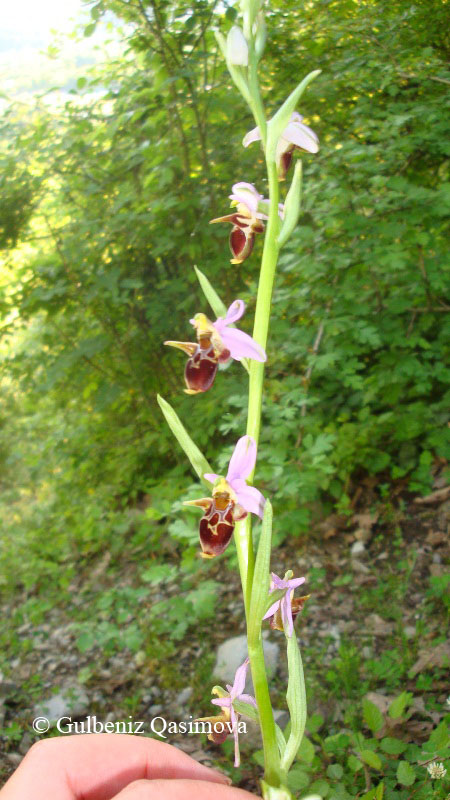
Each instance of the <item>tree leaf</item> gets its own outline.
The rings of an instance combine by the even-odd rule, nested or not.
[[[382,762],[378,754],[370,750],[366,749],[359,752],[359,758],[367,764],[375,769],[380,770],[382,769]]]
[[[380,745],[382,750],[388,754],[392,755],[396,755],[402,753],[408,747],[407,743],[392,737],[386,737],[381,740]]]
[[[388,715],[392,718],[396,719],[402,717],[406,707],[409,703],[413,697],[412,693],[404,691],[396,698],[392,702],[389,707],[388,711]]]
[[[397,768],[396,775],[398,782],[406,786],[411,786],[415,782],[416,776],[415,770],[413,768],[407,761],[400,761]]]
[[[375,733],[382,729],[384,723],[384,719],[382,714],[375,704],[366,698],[363,698],[363,714],[364,720],[371,731]]]

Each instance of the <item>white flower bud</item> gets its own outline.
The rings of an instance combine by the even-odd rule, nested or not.
[[[228,33],[227,42],[227,59],[230,64],[237,66],[248,66],[248,44],[241,29],[237,26],[233,26]]]

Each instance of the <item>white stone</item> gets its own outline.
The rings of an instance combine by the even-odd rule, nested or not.
[[[351,555],[352,557],[356,557],[366,552],[365,544],[361,541],[355,541],[352,546],[351,549]]]
[[[66,687],[56,694],[47,699],[40,700],[34,707],[34,717],[46,717],[49,721],[52,724],[62,717],[67,716],[74,718],[81,717],[89,711],[89,699],[83,687],[79,685],[72,685]]]
[[[216,663],[213,672],[214,677],[222,684],[233,684],[236,671],[242,664],[248,655],[247,648],[247,642],[245,634],[228,639],[217,648]],[[279,645],[268,640],[263,640],[263,647],[267,673],[269,678],[273,676],[278,665],[279,655]],[[252,689],[252,682],[249,668],[247,672],[247,677],[245,689],[245,693],[251,693]]]

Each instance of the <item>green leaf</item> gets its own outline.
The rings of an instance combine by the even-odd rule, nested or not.
[[[225,13],[225,15],[226,19],[233,23],[236,19],[237,15],[237,11],[236,9],[232,7],[228,7]]]
[[[315,70],[308,74],[293,91],[288,97],[273,117],[268,123],[268,131],[267,154],[275,160],[275,151],[278,140],[288,123],[298,101],[307,87],[321,72],[321,70]]]
[[[194,443],[184,427],[176,413],[167,401],[157,394],[157,401],[172,432],[183,450],[187,456],[194,470],[200,479],[204,481],[203,474],[213,471],[206,459],[198,448]]]
[[[343,767],[339,764],[332,764],[327,767],[326,773],[329,778],[336,780],[340,780],[343,775]]]
[[[408,746],[408,744],[402,741],[395,738],[390,737],[386,737],[381,740],[380,744],[382,750],[388,754],[392,755],[396,755],[402,753]]]
[[[267,498],[265,505],[261,532],[255,564],[255,568],[250,603],[250,610],[248,628],[248,635],[249,643],[258,641],[260,634],[262,619],[267,609],[270,580],[270,562],[272,535],[272,522],[273,516],[272,505]]]
[[[410,702],[413,696],[412,693],[406,691],[401,693],[398,697],[393,700],[389,707],[388,711],[388,715],[392,718],[398,718],[402,717],[406,707]]]
[[[96,26],[96,22],[93,22],[89,24],[84,28],[84,37],[89,37],[95,32]]]
[[[383,800],[384,792],[384,783],[380,782],[377,786],[373,788],[368,792],[361,796],[360,800]]]
[[[427,742],[423,745],[423,749],[429,752],[439,751],[449,745],[449,728],[444,719],[441,722],[431,734]]]
[[[382,762],[378,754],[371,750],[365,749],[359,753],[360,758],[367,764],[375,769],[380,770],[382,769]]]
[[[384,719],[382,714],[375,704],[365,698],[363,701],[363,714],[364,720],[371,731],[374,733],[380,731],[384,724]]]
[[[295,765],[289,772],[287,780],[289,788],[294,792],[300,791],[308,786],[310,781],[310,778],[307,772],[299,766]]]
[[[322,779],[318,779],[311,784],[308,791],[312,794],[317,794],[324,798],[326,797],[330,790],[330,786],[328,782]]]
[[[324,723],[324,719],[322,715],[315,713],[308,718],[306,726],[309,733],[314,733],[318,731]]]
[[[78,638],[76,642],[78,649],[83,653],[87,651],[93,647],[95,643],[95,635],[91,632],[83,632]]]
[[[407,786],[411,786],[415,782],[416,776],[415,770],[413,768],[407,761],[401,761],[398,765],[396,773],[397,781],[403,785]]]
[[[315,750],[313,745],[309,739],[305,736],[303,736],[300,746],[297,752],[296,758],[308,764],[312,763],[315,754]]]
[[[194,269],[203,292],[207,300],[217,317],[226,317],[227,308],[215,291],[207,277],[194,264]]]
[[[158,564],[150,567],[141,573],[141,579],[146,582],[156,585],[162,581],[166,581],[177,573],[176,567],[165,564]]]
[[[268,595],[264,612],[263,617],[271,606],[280,599],[286,594],[286,590],[280,589],[282,590],[276,590],[272,592]]]
[[[347,764],[349,768],[352,772],[356,772],[363,768],[363,765],[361,761],[352,754],[348,756]]]
[[[302,178],[302,164],[301,160],[297,160],[295,164],[294,175],[285,200],[284,207],[284,217],[280,233],[278,237],[278,246],[281,248],[290,237],[297,224],[300,212],[301,206]]]
[[[246,715],[250,719],[259,724],[259,715],[257,709],[253,706],[242,701],[237,700],[233,702],[234,709],[240,714]],[[281,728],[275,723],[275,731],[277,743],[280,753],[282,756],[286,747],[286,742]],[[224,694],[219,696],[225,696],[225,691]],[[264,766],[263,762],[262,766]]]
[[[301,743],[305,728],[307,712],[305,686],[302,662],[300,651],[297,639],[294,631],[292,636],[286,636],[287,644],[288,676],[288,687],[286,697],[289,710],[291,723],[291,732],[287,743],[286,750],[281,762],[281,766],[283,770],[288,770],[297,753]]]

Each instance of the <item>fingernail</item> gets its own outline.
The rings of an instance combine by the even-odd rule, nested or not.
[[[227,775],[221,771],[217,769],[209,768],[208,766],[208,771],[212,773],[215,776],[220,778],[222,782],[228,784],[226,785],[231,785],[232,783],[232,779]]]

